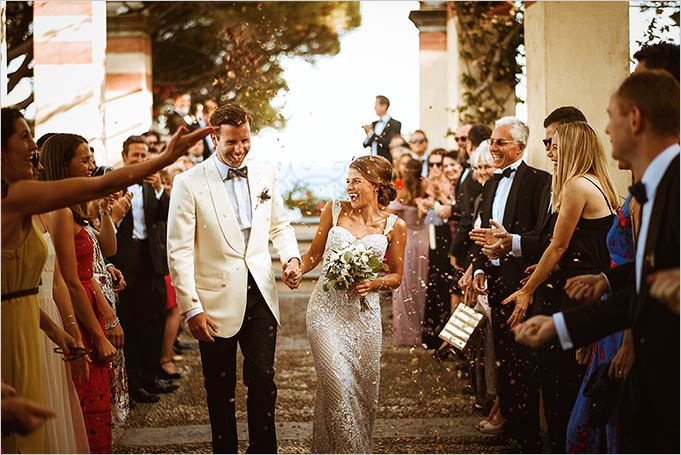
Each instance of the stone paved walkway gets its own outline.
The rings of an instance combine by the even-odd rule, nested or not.
[[[499,438],[482,435],[472,427],[482,417],[472,411],[473,397],[461,393],[466,381],[457,379],[453,362],[439,362],[422,348],[394,347],[390,341],[390,304],[383,305],[384,339],[379,406],[374,437],[374,452],[379,453],[495,453],[511,451]],[[114,453],[211,453],[209,425],[198,350],[185,351],[183,360],[177,363],[182,375],[179,391],[164,396],[157,404],[137,404],[125,426],[114,429]],[[305,334],[305,309],[307,301],[304,295],[284,294],[281,299],[282,326],[279,333],[275,367],[278,392],[276,413],[279,449],[283,453],[307,453],[310,449],[316,380],[312,358]],[[240,382],[237,386],[237,419],[239,423],[240,452],[245,451],[247,442],[245,403],[245,387]],[[184,334],[182,340],[190,341]]]

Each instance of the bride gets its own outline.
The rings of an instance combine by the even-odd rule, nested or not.
[[[382,336],[381,311],[379,304],[379,290],[391,290],[399,287],[402,277],[406,231],[406,224],[395,215],[388,213],[385,208],[398,192],[391,181],[392,168],[388,160],[379,156],[363,156],[353,161],[348,169],[347,188],[350,201],[329,201],[323,209],[318,230],[309,250],[302,258],[302,273],[310,272],[333,249],[358,239],[381,259],[387,254],[388,274],[372,280],[366,279],[358,283],[350,290],[323,290],[324,276],[320,278],[311,296],[307,310],[307,332],[315,362],[315,367],[318,380],[313,428],[312,453],[367,453],[372,451],[372,437],[374,420],[378,401]],[[359,297],[366,297],[370,309],[360,311]]]

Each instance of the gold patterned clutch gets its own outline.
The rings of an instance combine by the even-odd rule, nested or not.
[[[466,346],[471,336],[484,316],[473,309],[460,302],[456,309],[443,329],[440,333],[439,337],[452,345],[459,350],[463,350]]]

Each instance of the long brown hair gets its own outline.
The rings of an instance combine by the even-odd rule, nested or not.
[[[415,206],[415,198],[423,196],[424,190],[423,190],[421,173],[422,175],[423,164],[420,160],[412,159],[405,164],[404,176],[403,174],[404,184],[400,194],[400,202],[406,205]]]
[[[87,140],[80,135],[61,133],[52,136],[45,142],[41,150],[40,157],[41,163],[45,169],[41,176],[41,180],[59,180],[70,178],[68,174],[67,168],[74,155],[77,148],[82,144],[88,144]],[[88,215],[87,202],[70,206],[75,222],[81,226],[90,223],[91,219]]]

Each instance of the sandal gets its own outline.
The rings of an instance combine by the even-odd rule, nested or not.
[[[172,373],[167,371],[163,366],[170,363],[174,365],[172,361],[173,360],[166,360],[168,361],[161,362],[160,374],[158,375],[163,379],[178,379],[182,378],[180,373],[176,371]]]

